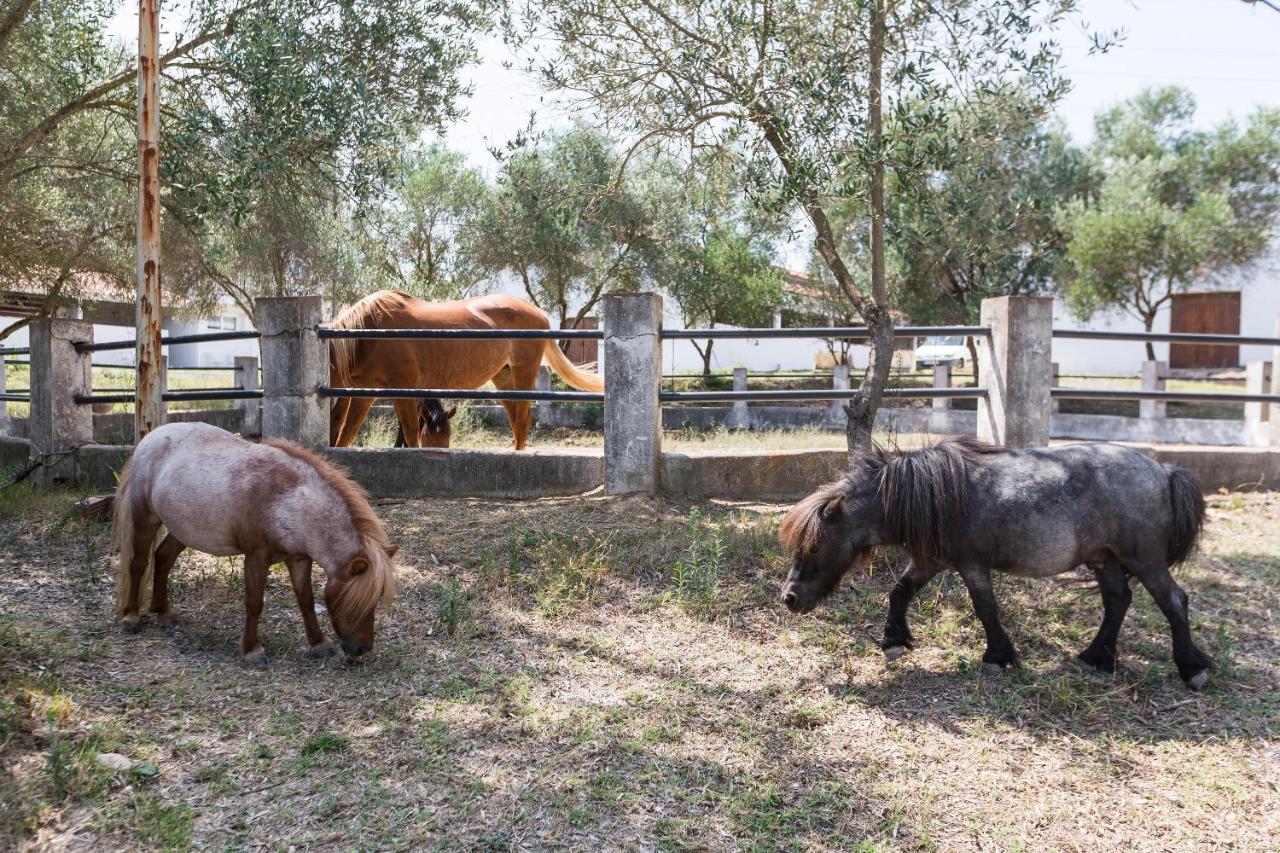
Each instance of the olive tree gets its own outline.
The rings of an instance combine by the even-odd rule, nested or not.
[[[902,180],[925,180],[931,157],[910,142],[915,130],[936,121],[947,101],[997,86],[1014,77],[1040,97],[1051,98],[1062,90],[1055,70],[1056,48],[1049,33],[1075,6],[1070,0],[958,0],[944,4],[922,0],[837,0],[831,2],[704,0],[554,0],[529,6],[516,35],[529,35],[530,62],[551,85],[585,96],[585,106],[634,132],[633,148],[651,141],[740,151],[752,189],[782,205],[799,205],[813,227],[816,250],[840,290],[871,330],[870,366],[848,408],[850,447],[868,444],[891,361],[893,329],[884,265],[885,184],[888,173]],[[869,273],[864,287],[849,269],[828,211],[835,200],[859,199],[869,224]]]

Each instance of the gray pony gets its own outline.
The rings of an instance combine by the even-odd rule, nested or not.
[[[991,583],[992,569],[1026,577],[1050,577],[1085,563],[1095,572],[1105,613],[1095,640],[1078,657],[1088,666],[1107,673],[1116,670],[1116,639],[1131,599],[1129,577],[1136,577],[1152,596],[1170,623],[1174,657],[1180,676],[1192,690],[1204,688],[1212,662],[1191,640],[1187,597],[1168,570],[1192,554],[1203,524],[1205,504],[1198,484],[1190,473],[1173,465],[1162,465],[1129,448],[1109,445],[1077,445],[1040,449],[1007,449],[960,437],[923,450],[892,454],[877,448],[856,455],[844,478],[819,489],[793,507],[782,523],[779,537],[795,558],[783,591],[783,602],[792,612],[807,613],[835,589],[843,575],[877,546],[902,545],[912,559],[892,590],[881,649],[891,661],[913,645],[905,610],[918,591],[940,571],[952,569],[961,575],[986,634],[984,668],[1002,668],[1017,662],[1013,645],[1000,623]]]

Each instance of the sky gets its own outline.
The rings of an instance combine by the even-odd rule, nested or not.
[[[1058,35],[1063,51],[1062,70],[1074,85],[1058,109],[1073,138],[1082,144],[1092,137],[1093,116],[1099,111],[1152,85],[1180,85],[1192,90],[1198,102],[1197,123],[1210,126],[1232,116],[1242,118],[1260,105],[1280,107],[1280,13],[1260,3],[1252,5],[1236,0],[1081,0],[1081,22],[1066,25]],[[490,173],[495,169],[490,147],[500,147],[528,123],[531,112],[538,114],[539,127],[556,127],[572,120],[565,106],[541,91],[536,82],[514,68],[514,58],[497,38],[481,44],[482,61],[466,73],[474,93],[463,103],[468,115],[446,132],[443,142],[467,154],[472,163]],[[1086,27],[1094,31],[1124,30],[1124,43],[1103,55],[1090,55]],[[136,38],[136,3],[126,2],[111,24],[112,32],[130,41]],[[803,269],[807,252],[803,235],[783,250],[783,263]],[[173,34],[162,35],[162,45],[170,43]],[[166,4],[166,10],[182,4]]]

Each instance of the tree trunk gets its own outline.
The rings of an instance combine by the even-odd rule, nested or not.
[[[972,387],[976,388],[981,387],[980,383],[979,366],[976,339],[973,335],[966,337],[967,346],[970,356],[970,362],[973,372],[973,383]]]
[[[710,377],[712,371],[711,367],[712,357],[712,350],[714,343],[714,339],[708,339],[705,350],[699,350],[703,360],[703,377]]]
[[[1154,323],[1156,316],[1154,311],[1143,316],[1144,325],[1145,331],[1149,333],[1153,331]],[[1145,344],[1147,361],[1155,361],[1156,359],[1153,342],[1147,341]]]
[[[887,309],[884,244],[885,200],[884,196],[885,168],[883,144],[882,97],[882,76],[884,45],[884,0],[876,0],[872,3],[869,42],[869,76],[868,143],[872,150],[871,177],[871,292],[875,306],[865,318],[870,334],[869,364],[855,396],[846,407],[849,420],[847,427],[847,445],[850,452],[870,447],[873,440],[874,426],[883,390],[892,363],[894,330],[892,319]]]

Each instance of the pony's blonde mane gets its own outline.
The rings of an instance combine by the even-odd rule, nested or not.
[[[367,296],[341,311],[328,326],[338,329],[360,329],[374,327],[394,310],[402,307],[414,297],[402,291],[380,290]],[[336,339],[330,341],[331,379],[337,387],[349,386],[352,367],[355,362],[359,339]]]
[[[361,542],[363,552],[370,564],[369,569],[349,580],[337,605],[340,618],[360,619],[380,603],[388,603],[394,598],[396,587],[393,563],[386,550],[390,543],[380,522],[369,503],[367,495],[343,470],[319,454],[292,442],[274,438],[264,440],[261,444],[275,448],[309,465],[332,490],[337,493],[346,506]]]

